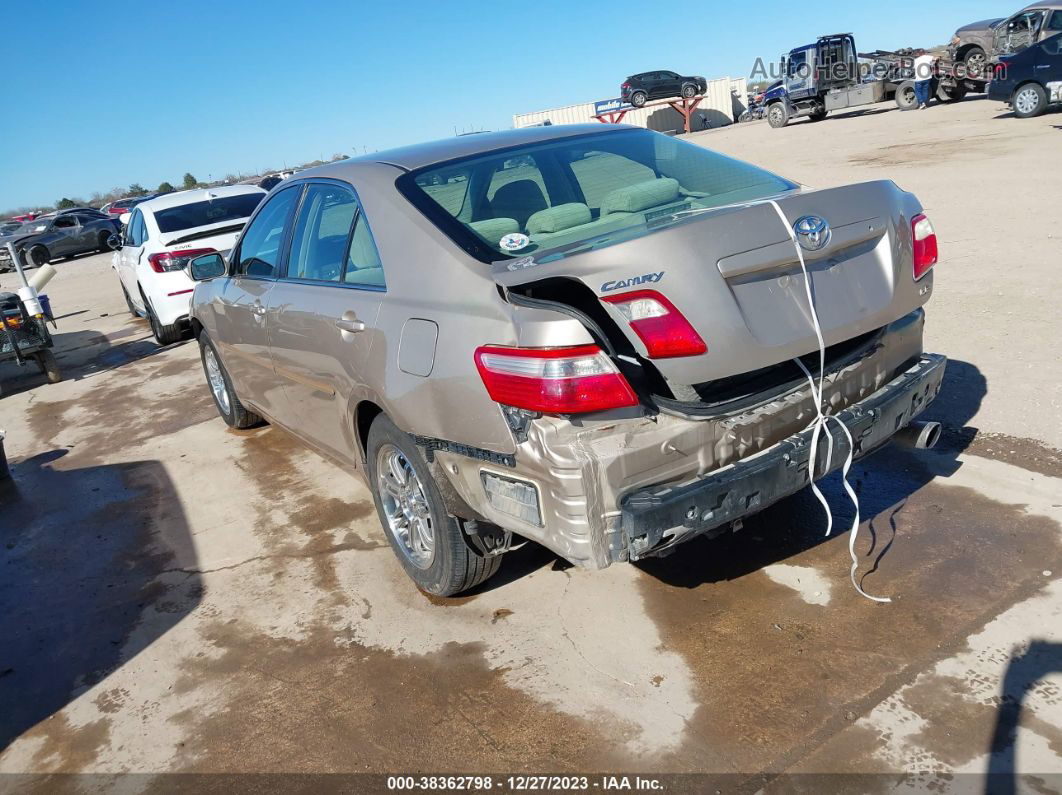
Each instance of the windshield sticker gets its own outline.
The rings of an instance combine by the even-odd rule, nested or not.
[[[666,272],[657,272],[622,280],[605,282],[601,287],[601,293],[648,283],[660,282]]]
[[[530,239],[527,235],[520,233],[510,233],[501,238],[498,245],[502,249],[508,251],[517,251],[527,247],[530,243]]]
[[[652,228],[665,224],[675,219],[676,213],[683,213],[692,209],[692,205],[689,201],[681,204],[668,207],[663,209],[646,212],[644,216],[647,227]]]

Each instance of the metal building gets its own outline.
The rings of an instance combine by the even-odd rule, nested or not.
[[[745,78],[733,79],[727,77],[709,81],[704,98],[692,114],[692,131],[724,126],[733,123],[745,108],[747,87]],[[514,115],[513,120],[514,127],[518,128],[541,124],[547,121],[554,125],[592,122],[595,111],[595,102],[589,102],[547,110]],[[670,107],[664,105],[651,107],[630,109],[622,122],[662,132],[683,131],[683,116]]]

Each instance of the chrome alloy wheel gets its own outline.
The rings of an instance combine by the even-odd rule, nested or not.
[[[1029,114],[1035,111],[1039,103],[1039,98],[1037,92],[1032,88],[1025,88],[1019,92],[1015,97],[1014,102],[1015,107],[1023,114]]]
[[[212,347],[206,346],[204,357],[208,380],[215,399],[225,415],[229,415],[231,411],[231,404],[224,378]]]
[[[434,560],[435,540],[431,514],[424,488],[411,464],[402,452],[392,444],[383,444],[377,455],[377,486],[389,532],[393,535],[406,558],[417,568],[428,569]]]

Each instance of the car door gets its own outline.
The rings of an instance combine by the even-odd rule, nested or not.
[[[349,413],[351,397],[365,388],[368,358],[379,334],[375,326],[386,291],[382,266],[369,225],[351,186],[332,180],[312,182],[308,187],[295,220],[285,275],[278,280],[270,297],[268,318],[269,344],[276,371],[283,379],[286,402],[279,420],[317,447],[355,466],[353,427]]]
[[[660,84],[661,96],[666,97],[678,96],[681,91],[681,76],[673,72],[662,72]]]
[[[279,418],[284,402],[283,386],[274,369],[268,346],[266,312],[270,295],[282,266],[290,236],[291,222],[305,184],[301,183],[278,192],[260,205],[248,223],[230,257],[229,276],[219,291],[214,340],[237,393],[244,400],[271,418]]]
[[[99,248],[98,232],[101,227],[98,223],[98,219],[89,215],[78,214],[79,230],[76,241],[77,249],[77,253],[83,253],[89,251],[93,251]]]
[[[68,256],[77,252],[78,248],[78,241],[81,231],[80,225],[76,216],[71,214],[57,216],[54,220],[50,232],[52,238],[48,246],[51,257]]]
[[[1048,101],[1052,103],[1062,102],[1062,34],[1047,39],[1038,45],[1036,58],[1033,69],[1035,79],[1043,85],[1048,94]]]
[[[805,49],[791,53],[786,64],[785,88],[791,99],[801,98],[810,93],[811,83],[810,78],[811,66],[808,62],[809,51],[813,53],[815,49]]]
[[[144,245],[146,241],[146,228],[141,211],[134,211],[121,235],[122,246],[119,250],[117,260],[119,277],[126,292],[137,304],[141,303],[140,291],[137,280],[136,268],[144,252]]]

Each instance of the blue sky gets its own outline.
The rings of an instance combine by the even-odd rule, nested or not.
[[[852,31],[861,50],[941,44],[963,23],[1012,13],[1021,3],[969,1],[959,4],[896,0],[887,4],[761,1],[754,4],[698,2],[452,0],[448,2],[187,1],[175,3],[57,2],[16,4],[7,10],[1,60],[5,77],[0,162],[0,209],[59,200],[138,182],[151,189],[164,180],[177,184],[186,170],[203,179],[299,163],[341,152],[351,154],[453,135],[456,129],[504,129],[515,113],[613,97],[627,74],[662,68],[712,77],[748,75],[757,56],[769,59],[825,33]]]

